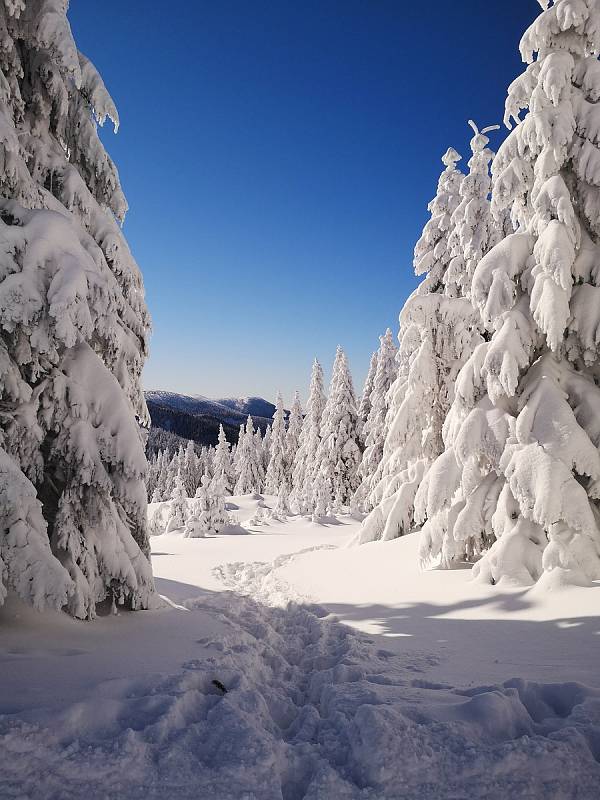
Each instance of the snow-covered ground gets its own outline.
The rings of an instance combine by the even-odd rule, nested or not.
[[[153,562],[158,590],[169,602],[150,612],[105,616],[86,624],[59,614],[37,614],[11,600],[1,613],[0,798],[201,798],[260,800],[326,800],[398,798],[549,798],[596,799],[600,782],[600,586],[557,591],[492,589],[470,581],[469,570],[419,572],[415,537],[347,549],[359,523],[347,517],[325,526],[298,519],[254,527],[250,522],[261,500],[234,497],[236,519],[250,534],[186,540],[177,532],[152,538]]]

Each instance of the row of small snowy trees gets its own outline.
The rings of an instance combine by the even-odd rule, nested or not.
[[[231,521],[226,509],[223,484],[218,477],[211,478],[204,474],[190,501],[182,476],[178,473],[175,477],[168,502],[160,503],[151,516],[150,523],[150,534],[155,535],[177,531],[183,531],[185,538],[202,538],[220,533]]]
[[[179,449],[173,455],[169,455],[168,451],[160,451],[149,458],[146,486],[149,500],[155,502],[170,499],[177,475],[182,479],[185,491],[188,497],[193,497],[204,475],[212,476],[215,448],[207,447],[197,448],[193,441],[188,441],[187,446],[180,445]],[[219,443],[224,435],[221,428]]]
[[[395,361],[396,349],[389,329],[382,338],[379,351],[374,354],[361,401],[358,405],[345,353],[338,347],[334,363],[328,397],[325,395],[323,371],[318,361],[313,364],[308,400],[305,415],[296,392],[287,424],[281,394],[277,397],[273,423],[263,436],[255,428],[251,417],[241,426],[237,445],[231,449],[221,426],[217,446],[196,451],[192,442],[169,458],[164,452],[151,461],[148,482],[149,497],[155,502],[172,499],[178,477],[188,497],[192,497],[203,476],[218,479],[224,491],[229,494],[265,493],[278,496],[280,505],[296,513],[321,516],[348,508],[364,508],[368,503],[369,487],[381,458],[387,394],[396,372]]]
[[[541,4],[543,10],[521,39],[521,54],[528,67],[509,87],[504,122],[511,131],[495,156],[487,147],[486,130],[474,134],[468,175],[462,176],[455,167],[459,155],[449,149],[429,220],[415,250],[415,272],[427,276],[402,309],[397,379],[389,392],[383,455],[369,494],[375,507],[364,523],[358,540],[390,539],[421,526],[421,560],[439,559],[446,566],[465,559],[476,561],[474,573],[492,584],[504,579],[530,584],[539,580],[583,583],[600,577],[600,244],[600,6],[581,0],[557,0]]]
[[[317,360],[313,366],[306,412],[298,438],[298,447],[290,468],[288,482],[291,509],[298,513],[322,516],[329,512],[363,508],[367,502],[368,486],[377,467],[382,428],[385,419],[388,390],[396,374],[395,357],[396,350],[389,329],[381,339],[379,351],[373,355],[361,400],[357,403],[352,377],[344,351],[338,347],[333,367],[328,396],[324,394],[323,372]]]

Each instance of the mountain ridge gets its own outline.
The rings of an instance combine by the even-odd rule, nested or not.
[[[150,438],[151,442],[160,442],[162,447],[169,439],[169,435],[192,440],[200,445],[215,445],[218,437],[219,424],[222,424],[227,438],[232,444],[237,442],[240,424],[245,424],[249,414],[252,418],[254,426],[260,429],[263,434],[272,421],[275,405],[260,397],[210,399],[202,395],[188,395],[161,389],[152,389],[144,392],[152,424]],[[173,447],[179,446],[177,441],[173,440]],[[159,445],[151,445],[151,449],[155,450]]]

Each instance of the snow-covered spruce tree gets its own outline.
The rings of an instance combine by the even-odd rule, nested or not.
[[[441,159],[445,167],[439,179],[436,196],[428,206],[431,215],[415,248],[414,262],[415,274],[427,276],[408,299],[400,315],[400,345],[398,353],[398,376],[390,388],[387,400],[389,407],[385,424],[387,430],[381,462],[373,478],[370,500],[374,508],[365,520],[357,538],[360,543],[381,539],[389,540],[408,532],[415,524],[415,496],[427,467],[443,450],[442,427],[453,398],[455,380],[460,368],[481,340],[479,315],[467,298],[460,296],[461,286],[452,264],[459,254],[455,247],[461,240],[455,232],[463,223],[455,214],[461,203],[462,175],[454,166],[461,156],[451,147]]]
[[[238,475],[234,491],[235,495],[251,494],[260,492],[264,478],[262,466],[261,453],[257,450],[252,417],[248,416],[245,431],[241,432],[236,455]]]
[[[245,435],[245,425],[242,423],[239,428],[237,444],[232,449],[232,468],[236,482],[239,477],[240,471],[240,467],[241,449],[240,445]]]
[[[0,158],[0,363],[0,526],[0,603],[10,588],[35,607],[62,607],[77,617],[94,617],[96,604],[108,595],[135,608],[147,606],[154,591],[148,555],[144,444],[136,419],[148,422],[139,378],[146,355],[149,324],[141,277],[119,226],[127,208],[115,167],[97,135],[97,125],[109,118],[118,125],[116,109],[92,63],[75,48],[63,0],[29,0],[1,4]]]
[[[290,514],[289,501],[289,494],[287,486],[287,483],[283,483],[280,487],[277,496],[277,500],[273,509],[273,516],[285,522],[286,517]]]
[[[350,504],[359,484],[358,471],[361,456],[358,433],[358,417],[356,399],[352,379],[344,351],[338,346],[333,368],[328,397],[322,417],[320,433],[321,440],[317,449],[315,476],[318,472],[326,483],[328,493],[332,500],[334,509],[338,510]]]
[[[296,391],[290,412],[285,443],[285,462],[287,475],[286,486],[289,494],[289,489],[292,484],[292,478],[293,466],[300,443],[300,439],[303,423],[303,416],[302,407],[298,391]]]
[[[385,422],[388,409],[387,398],[389,390],[396,377],[397,369],[396,357],[397,351],[390,328],[380,338],[380,347],[371,363],[375,360],[376,367],[375,374],[371,381],[371,392],[369,400],[369,412],[363,427],[363,438],[365,446],[359,470],[361,484],[357,493],[357,505],[364,507],[371,508],[370,494],[372,487],[372,482],[383,456],[383,448],[385,437]]]
[[[152,502],[157,502],[166,500],[168,497],[165,491],[165,471],[168,463],[166,451],[160,450],[156,460],[156,472],[155,483],[152,496]]]
[[[530,584],[547,572],[546,581],[584,582],[600,577],[599,505],[600,491],[600,399],[599,378],[600,284],[600,105],[600,8],[597,3],[562,0],[547,6],[521,39],[521,54],[529,67],[508,89],[505,123],[516,123],[493,162],[493,203],[498,210],[509,207],[519,229],[495,246],[476,267],[471,293],[492,338],[479,347],[460,375],[460,388],[447,425],[446,478],[437,469],[429,481],[424,512],[448,517],[440,551],[448,562],[457,550],[478,551],[495,538],[492,547],[474,567],[475,574],[492,584],[504,579]],[[434,534],[423,539],[423,556],[436,555],[441,536]],[[521,109],[529,109],[522,121],[518,120]]]
[[[306,411],[299,440],[299,446],[292,467],[292,489],[290,500],[292,508],[302,515],[310,512],[312,508],[312,483],[316,468],[316,456],[320,441],[320,428],[326,401],[324,390],[323,370],[319,362],[316,358],[313,363]]]
[[[201,460],[206,460],[206,453],[202,453],[200,457],[196,454],[196,450],[193,441],[189,440],[184,452],[181,473],[188,497],[193,497],[196,490],[200,482],[202,474],[206,469],[206,464],[201,464]]]
[[[329,487],[329,483],[321,472],[317,472],[313,480],[311,493],[312,515],[312,521],[317,522],[328,514],[331,508],[332,501]]]
[[[169,459],[168,454],[165,450],[165,458],[162,481],[161,481],[165,501],[169,499],[173,490],[176,477],[178,473],[179,461],[177,452],[173,453]]]
[[[151,455],[148,459],[148,464],[146,476],[146,493],[149,500],[153,496],[157,486],[158,478],[158,469],[160,452]]]
[[[366,435],[364,429],[371,410],[371,395],[373,388],[377,366],[377,352],[374,352],[371,357],[368,371],[358,409],[359,427],[359,433],[361,440],[361,444],[364,446]]]
[[[195,488],[200,485],[202,475],[206,475],[212,479],[214,472],[214,462],[215,448],[212,446],[205,446],[201,448],[201,452],[198,460],[196,484]]]
[[[497,126],[486,127],[480,133],[474,122],[468,121],[474,132],[471,142],[472,157],[469,161],[469,173],[462,182],[460,191],[461,201],[452,218],[453,228],[449,241],[453,256],[446,274],[448,286],[454,283],[454,291],[472,298],[472,282],[475,269],[481,259],[505,234],[505,223],[510,219],[505,210],[498,209],[498,219],[494,218],[489,200],[491,184],[489,166],[494,154],[488,147],[489,139],[485,134],[491,130],[497,130]],[[474,556],[483,548],[488,540],[482,533],[477,542],[472,536],[466,546],[454,546],[452,536],[448,536],[447,509],[436,509],[428,502],[428,492],[430,479],[439,467],[446,469],[446,463],[443,459],[440,464],[436,462],[424,479],[415,498],[415,518],[417,523],[424,523],[422,542],[422,553],[427,560],[443,552],[443,562],[448,564],[457,559]],[[455,413],[452,409],[463,409],[460,389],[463,385],[465,376],[459,374],[455,387],[454,399],[450,417]],[[448,431],[453,423],[446,418],[443,434],[446,453],[451,447]],[[482,333],[483,325],[479,325]],[[458,502],[458,496],[453,499]]]
[[[164,475],[164,471],[168,462],[166,451],[160,450],[156,456],[155,460],[149,464],[150,479],[148,482],[148,492],[152,491],[152,496],[158,498],[158,501],[166,500],[168,498],[164,493],[164,486],[165,480]]]
[[[286,448],[286,436],[285,415],[281,393],[278,392],[276,400],[276,410],[274,414],[271,434],[270,457],[265,483],[265,492],[268,494],[277,495],[281,486],[287,483]]]
[[[219,428],[218,443],[216,447],[213,461],[214,479],[218,480],[222,483],[223,491],[227,494],[232,494],[234,485],[231,460],[230,447],[228,442],[222,425],[220,424]]]
[[[184,468],[185,458],[185,452],[182,444],[180,443],[177,449],[174,453],[172,459],[171,465],[174,473],[174,477],[178,476],[176,475],[182,476]]]
[[[175,483],[175,481],[180,470],[180,460],[178,451],[175,451],[172,456],[168,459],[168,452],[165,450],[165,458],[164,467],[160,484],[161,485],[165,500],[170,499]]]
[[[150,499],[150,502],[155,503],[160,502],[162,498],[161,497],[158,487],[155,487],[152,493],[152,495]]]
[[[165,531],[167,533],[184,527],[188,516],[188,507],[187,498],[188,498],[182,477],[179,473],[175,479],[173,488],[171,493],[169,511],[167,525]]]
[[[257,490],[258,493],[262,493],[264,490],[266,471],[264,467],[264,450],[263,437],[259,427],[254,434],[254,444],[256,452],[256,457],[258,468],[259,468],[260,478]]]
[[[208,535],[217,535],[229,522],[229,517],[225,509],[223,484],[219,478],[210,479],[206,474],[201,479],[201,483],[195,493],[190,515],[186,522],[184,536],[188,538],[202,538]]]
[[[262,442],[262,462],[264,474],[266,475],[266,473],[270,459],[271,447],[271,441],[272,435],[271,430],[271,426],[267,426]]]

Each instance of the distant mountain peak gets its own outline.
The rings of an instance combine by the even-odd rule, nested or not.
[[[221,405],[244,414],[248,415],[272,418],[275,411],[275,405],[261,397],[251,396],[239,398],[220,398],[215,401]]]

